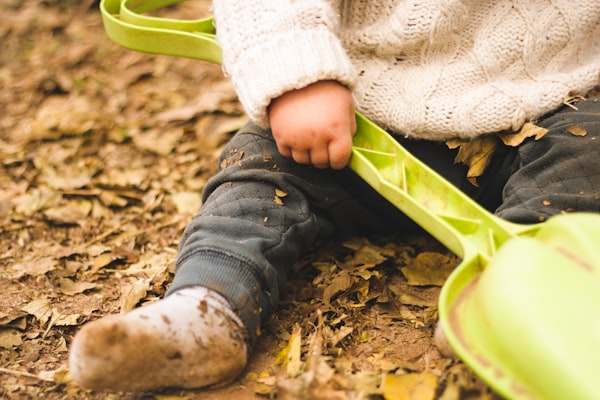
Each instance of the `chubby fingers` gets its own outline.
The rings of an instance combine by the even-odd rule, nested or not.
[[[352,144],[352,137],[348,136],[314,148],[302,149],[304,148],[295,148],[282,146],[278,149],[283,156],[291,158],[296,162],[300,164],[311,165],[317,168],[323,169],[327,168],[338,169],[344,168],[347,164],[351,156]]]

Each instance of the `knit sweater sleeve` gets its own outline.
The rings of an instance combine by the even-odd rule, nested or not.
[[[354,67],[336,35],[339,13],[336,7],[337,1],[327,0],[306,0],[302,1],[286,0],[269,1],[261,0],[214,0],[213,4],[218,40],[222,48],[224,70],[231,78],[239,98],[246,112],[253,121],[264,127],[268,126],[268,106],[273,99],[290,90],[301,88],[320,80],[336,80],[352,89],[355,83]]]

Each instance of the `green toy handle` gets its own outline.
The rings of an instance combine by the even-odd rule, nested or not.
[[[215,30],[212,18],[185,21],[147,16],[142,15],[141,13],[154,10],[168,5],[177,3],[183,0],[102,0],[100,6],[103,22],[107,35],[115,42],[128,49],[149,53],[191,58],[219,64],[221,63],[221,49],[215,38]]]

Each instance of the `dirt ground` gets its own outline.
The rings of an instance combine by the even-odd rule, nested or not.
[[[418,283],[406,277],[428,262],[454,267],[458,260],[429,237],[358,237],[345,241],[323,243],[294,267],[277,315],[266,322],[245,374],[230,387],[210,390],[169,390],[158,393],[133,394],[82,391],[70,379],[66,363],[71,338],[82,324],[108,314],[123,312],[162,297],[172,278],[179,237],[200,204],[200,191],[214,170],[219,149],[246,120],[230,85],[217,66],[198,61],[137,53],[118,47],[105,36],[96,0],[1,0],[0,5],[0,112],[0,367],[0,398],[7,399],[320,399],[420,399],[492,398],[496,397],[461,363],[441,355],[432,344],[440,285],[448,272],[448,267],[438,276],[422,276]],[[186,18],[208,15],[209,1],[200,0],[165,10],[166,15]]]

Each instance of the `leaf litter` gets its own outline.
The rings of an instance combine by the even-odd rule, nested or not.
[[[112,44],[103,31],[96,1],[7,0],[0,4],[3,21],[0,30],[4,48],[0,56],[0,106],[3,111],[0,128],[0,292],[0,397],[8,399],[226,399],[419,399],[494,398],[494,394],[459,361],[441,355],[432,344],[440,285],[459,260],[427,236],[361,237],[325,242],[296,264],[284,289],[279,312],[265,323],[245,375],[229,387],[207,390],[169,390],[138,395],[82,391],[70,379],[66,363],[69,345],[77,329],[86,322],[108,314],[119,313],[161,298],[172,280],[179,239],[183,230],[201,204],[200,191],[216,169],[217,155],[232,133],[248,121],[219,67],[191,60],[135,53]],[[209,14],[209,1],[197,0],[166,9],[167,16],[195,18]],[[273,201],[284,203],[288,194],[277,188]],[[228,161],[237,163],[244,155],[240,152]]]

